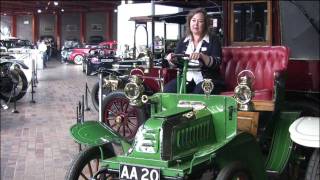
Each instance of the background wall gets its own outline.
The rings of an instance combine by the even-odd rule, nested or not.
[[[85,41],[87,42],[90,36],[97,35],[103,36],[106,40],[107,31],[109,30],[109,16],[108,12],[93,12],[91,13],[86,13],[85,18],[86,27],[85,28]],[[61,16],[61,47],[67,38],[75,38],[80,40],[80,13],[62,13]],[[18,15],[17,18],[17,37],[22,39],[26,39],[32,41],[33,32],[32,31],[32,15]],[[54,37],[56,42],[55,31],[55,27],[56,19],[55,15],[51,14],[38,14],[39,18],[39,38],[44,35],[50,35]],[[5,38],[5,36],[11,36],[12,20],[12,16],[6,15],[7,16],[1,15],[1,32],[0,39]],[[117,40],[117,13],[112,12],[112,28],[112,32],[109,32],[111,36],[111,40]],[[4,35],[5,32],[8,35]]]
[[[39,17],[39,38],[44,35],[49,35],[54,36],[55,34],[55,16],[52,14],[40,14]],[[56,37],[55,40],[56,42]]]
[[[80,41],[80,14],[78,13],[67,13],[61,15],[61,45],[63,45],[64,41],[67,39],[78,39],[76,40]]]
[[[32,16],[30,15],[26,15],[22,16],[17,16],[17,37],[21,39],[26,39],[32,42]]]
[[[114,22],[112,22],[113,26],[112,39],[113,40],[117,40],[117,26],[118,22],[117,21],[118,13],[113,13],[113,17],[112,21]]]
[[[106,39],[106,37],[105,35],[107,30],[106,26],[108,22],[107,21],[107,13],[101,12],[97,12],[93,13],[87,13],[86,16],[86,42],[89,42],[89,37],[92,36],[103,36],[104,39]]]

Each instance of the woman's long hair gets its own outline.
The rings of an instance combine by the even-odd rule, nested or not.
[[[209,29],[210,19],[207,14],[206,10],[203,8],[198,8],[191,10],[188,14],[186,18],[186,25],[187,29],[186,33],[187,37],[188,35],[192,35],[192,33],[190,27],[190,22],[193,16],[198,13],[202,13],[204,16],[205,25],[204,26],[204,31],[202,35],[202,37],[206,34],[210,33],[209,32]]]

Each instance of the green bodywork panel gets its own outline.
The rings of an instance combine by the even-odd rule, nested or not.
[[[286,166],[291,154],[292,150],[292,145],[293,143],[290,137],[289,128],[292,123],[298,118],[300,113],[296,112],[281,112],[278,119],[275,119],[275,128],[274,130],[272,143],[270,148],[270,152],[266,162],[266,169],[273,172],[282,173],[282,172]]]
[[[124,147],[124,148],[128,146],[129,145],[120,135],[115,132],[109,127],[105,125],[105,124],[98,121],[84,121],[86,122],[76,124],[71,127],[70,130],[71,135],[74,140],[79,143],[91,146],[99,146],[105,144],[109,142],[121,143]]]
[[[263,157],[260,149],[257,143],[252,135],[244,133],[240,134],[222,142],[204,146],[195,153],[189,158],[182,158],[172,163],[158,159],[144,158],[140,158],[128,155],[119,156],[108,159],[102,161],[102,165],[114,170],[119,170],[121,164],[126,164],[136,166],[140,166],[158,169],[160,170],[162,176],[171,177],[183,177],[189,174],[197,173],[196,169],[202,165],[206,166],[209,164],[214,164],[221,168],[233,162],[238,161],[242,162],[252,173],[253,179],[265,180],[266,178],[265,170],[263,164]]]
[[[255,176],[264,179],[262,175],[264,171],[262,156],[259,149],[257,151],[255,158],[243,156],[242,154],[236,152],[240,149],[244,152],[248,153],[252,148],[259,148],[257,143],[251,135],[237,135],[237,118],[236,103],[233,98],[224,96],[206,96],[194,94],[181,94],[159,93],[149,99],[153,104],[151,116],[138,131],[132,147],[125,154],[103,160],[102,165],[114,170],[119,170],[121,164],[127,164],[160,169],[162,176],[178,177],[182,177],[189,174],[196,173],[196,168],[202,165],[207,165],[207,163],[213,163],[223,165],[232,162],[237,159],[247,162],[249,167],[257,172]],[[181,108],[181,104],[189,104],[202,104],[202,108],[196,109],[186,106]],[[217,158],[219,154],[234,157],[229,159]],[[242,138],[242,142],[238,140]],[[221,152],[229,152],[227,154]],[[250,158],[254,160],[249,161]]]

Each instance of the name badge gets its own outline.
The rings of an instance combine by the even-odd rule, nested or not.
[[[204,52],[202,51],[207,51],[207,47],[201,47],[201,51]]]

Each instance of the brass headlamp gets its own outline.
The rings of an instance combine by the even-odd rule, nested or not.
[[[125,95],[130,101],[130,105],[136,106],[140,106],[142,104],[141,99],[142,93],[144,92],[144,88],[142,82],[143,82],[138,76],[134,75],[130,77],[130,82],[125,85],[124,91]]]

